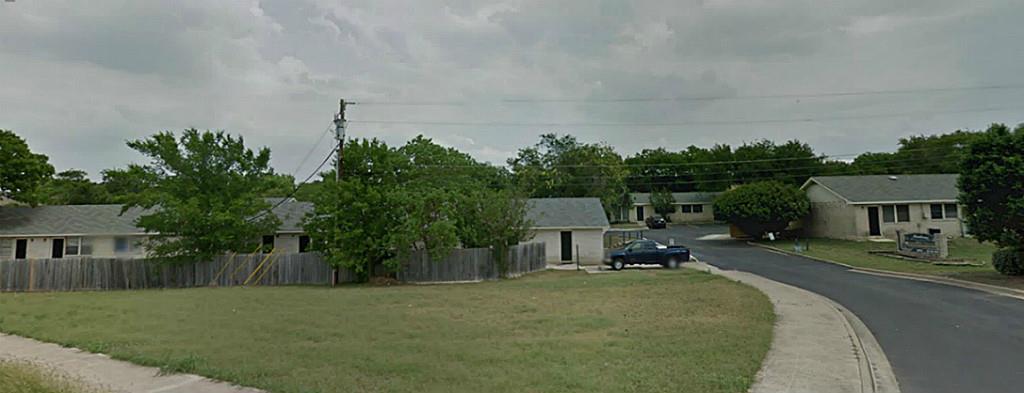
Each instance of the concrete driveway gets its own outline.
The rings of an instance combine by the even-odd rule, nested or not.
[[[874,334],[891,362],[903,392],[910,393],[996,393],[1024,391],[1024,301],[972,290],[932,283],[877,276],[854,272],[842,267],[777,253],[730,240],[696,240],[715,238],[715,234],[727,233],[727,227],[720,225],[674,226],[667,229],[647,231],[647,237],[667,244],[671,237],[678,244],[688,245],[696,257],[721,269],[745,271],[821,294],[843,305],[857,315]]]

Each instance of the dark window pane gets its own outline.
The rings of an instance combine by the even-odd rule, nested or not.
[[[693,205],[693,213],[702,213],[703,211],[703,205]]]
[[[274,248],[274,235],[266,235],[262,237],[262,247],[261,249],[263,253],[267,253],[271,252]]]
[[[896,205],[897,220],[900,222],[909,222],[910,220],[909,205]]]
[[[945,204],[945,217],[948,218],[958,218],[957,204]]]
[[[299,237],[299,251],[300,253],[304,253],[308,251],[310,240],[309,236],[303,235]]]
[[[882,208],[883,222],[890,223],[895,222],[895,214],[893,205],[883,205]]]
[[[684,213],[691,213],[692,211],[692,206],[690,205],[681,205],[681,211]]]
[[[943,217],[943,205],[939,204],[931,204],[930,206],[931,214],[931,218],[934,219],[942,219]]]

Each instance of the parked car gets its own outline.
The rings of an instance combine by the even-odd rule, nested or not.
[[[679,245],[667,246],[648,239],[643,239],[630,242],[622,249],[611,252],[609,260],[604,263],[609,266],[614,270],[620,270],[628,265],[649,264],[659,264],[666,268],[675,269],[679,267],[681,263],[688,261],[690,258],[690,251],[687,247]]]
[[[646,226],[650,229],[662,229],[666,228],[667,224],[667,220],[660,216],[650,216],[645,219]]]

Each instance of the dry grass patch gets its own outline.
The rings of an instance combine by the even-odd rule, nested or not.
[[[279,392],[325,392],[348,391],[379,392],[746,392],[770,344],[773,315],[769,299],[752,288],[696,271],[646,271],[595,275],[573,272],[545,272],[516,280],[460,285],[316,288],[310,287],[234,288],[38,294],[0,294],[0,330],[93,351],[174,372],[189,372]]]
[[[99,390],[88,389],[77,383],[71,381],[63,376],[40,367],[29,364],[6,361],[0,361],[0,393],[99,393]]]

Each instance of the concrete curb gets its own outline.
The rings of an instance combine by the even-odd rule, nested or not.
[[[114,393],[265,393],[259,389],[241,387],[191,374],[174,374],[162,375],[157,368],[139,366],[131,363],[112,359],[106,355],[90,353],[78,349],[64,347],[27,338],[0,333],[0,360],[10,360],[28,363],[58,372],[86,385]]]
[[[887,357],[870,330],[853,313],[826,297],[747,272],[724,271],[693,258],[694,263],[686,263],[686,267],[722,276],[754,287],[771,298],[778,319],[773,334],[772,344],[750,393],[845,392],[900,393],[899,386]]]
[[[796,253],[791,251],[768,245],[752,242],[747,242],[747,244],[769,250],[816,261],[841,266],[849,269],[854,272],[879,276],[894,278],[899,278],[918,281],[935,283],[976,290],[987,292],[993,294],[1014,298],[1020,300],[1024,300],[1024,290],[1020,290],[993,285],[939,276],[913,273],[897,272],[871,268],[858,267],[847,264],[818,257]]]

